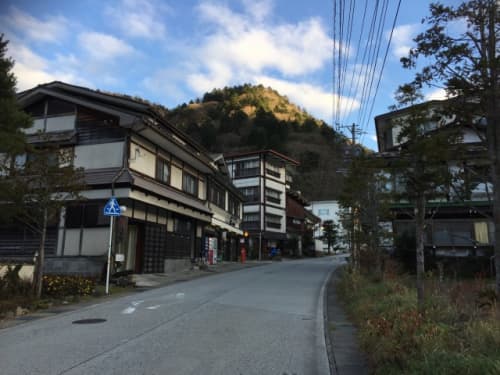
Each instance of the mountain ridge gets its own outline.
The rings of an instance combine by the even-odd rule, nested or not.
[[[244,85],[215,89],[206,93],[202,97],[180,105],[170,110],[166,115],[168,120],[186,133],[212,153],[223,153],[269,149],[273,149],[298,161],[300,164],[292,174],[293,179],[292,188],[300,191],[308,200],[320,200],[337,199],[344,176],[339,172],[343,167],[343,157],[349,144],[348,140],[342,135],[336,132],[325,122],[314,117],[272,88],[261,85]]]

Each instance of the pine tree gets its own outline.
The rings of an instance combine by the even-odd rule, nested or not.
[[[6,175],[12,166],[12,160],[14,156],[24,152],[25,146],[25,138],[23,130],[30,127],[32,123],[31,118],[18,107],[16,95],[16,78],[12,70],[14,65],[14,61],[6,55],[8,42],[2,33],[0,36],[0,175]],[[5,194],[4,187],[0,185],[0,201]]]

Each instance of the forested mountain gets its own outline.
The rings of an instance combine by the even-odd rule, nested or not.
[[[216,153],[265,149],[274,149],[300,162],[300,166],[296,169],[292,188],[299,190],[310,200],[318,200],[335,199],[340,191],[343,175],[338,171],[343,168],[343,156],[348,146],[347,140],[322,121],[316,119],[271,88],[246,84],[245,85],[221,89],[217,89],[205,94],[202,99],[183,104],[167,112],[168,119],[205,147],[208,151]]]

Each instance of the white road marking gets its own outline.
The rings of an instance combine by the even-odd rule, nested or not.
[[[133,301],[131,302],[132,306],[137,306],[144,302],[144,300],[140,300],[138,301]]]
[[[176,296],[176,298],[180,299],[184,298],[185,294],[183,293],[177,293]]]
[[[150,306],[145,309],[153,310],[157,309],[162,306],[160,305],[153,305],[155,306]]]
[[[134,308],[136,307],[129,307],[125,309],[122,312],[122,314],[130,314],[134,313],[136,309]]]

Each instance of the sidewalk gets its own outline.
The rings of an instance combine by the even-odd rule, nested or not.
[[[134,274],[132,277],[136,287],[141,289],[146,288],[152,288],[166,286],[178,282],[187,281],[201,277],[208,276],[212,274],[230,272],[253,267],[260,266],[272,263],[271,261],[264,261],[248,260],[244,263],[236,262],[222,262],[215,265],[210,265],[205,269],[190,269],[169,273],[145,274]]]
[[[332,374],[341,375],[361,375],[369,373],[368,366],[365,357],[361,352],[357,340],[357,329],[347,318],[339,301],[335,289],[335,284],[338,277],[338,268],[331,276],[327,286],[325,299],[327,314],[325,325],[326,336],[329,357],[331,365]]]

